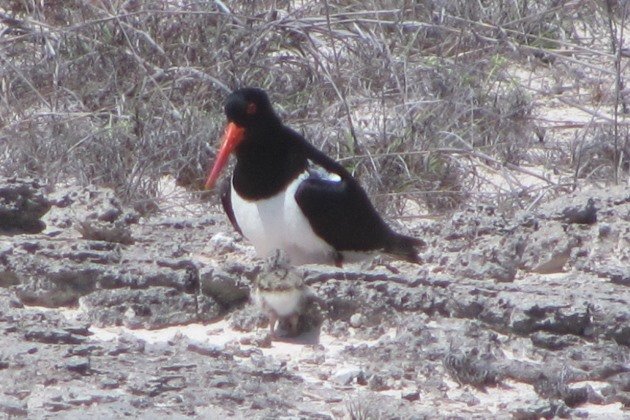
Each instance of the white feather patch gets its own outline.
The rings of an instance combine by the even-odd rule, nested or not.
[[[244,200],[232,190],[231,198],[232,206],[236,220],[244,235],[254,246],[258,255],[262,257],[269,257],[277,249],[283,249],[293,264],[326,263],[331,263],[334,249],[322,239],[316,235],[295,200],[295,193],[301,182],[310,176],[309,172],[305,171],[290,184],[286,190],[268,199],[255,201]]]
[[[258,305],[273,311],[279,318],[287,317],[299,311],[304,294],[303,290],[293,289],[278,291],[262,291],[257,289],[254,295],[254,299]]]

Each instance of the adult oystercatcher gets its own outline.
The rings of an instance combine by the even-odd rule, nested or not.
[[[415,247],[425,245],[422,240],[396,233],[383,220],[374,208],[364,190],[345,168],[318,150],[295,131],[284,125],[276,114],[264,89],[250,88],[237,89],[227,97],[225,108],[228,123],[216,161],[207,179],[206,189],[214,186],[231,153],[235,154],[237,159],[231,181],[221,193],[222,204],[233,226],[255,246],[258,256],[267,257],[279,249],[285,252],[292,264],[325,263],[340,266],[350,253],[381,251],[411,262],[420,263]]]

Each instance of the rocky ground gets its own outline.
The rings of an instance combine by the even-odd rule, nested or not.
[[[630,188],[592,189],[568,195],[508,218],[489,206],[471,207],[447,218],[423,222],[414,233],[428,241],[421,266],[386,259],[343,267],[304,266],[298,270],[317,297],[300,320],[301,335],[271,340],[264,314],[247,302],[252,285],[262,267],[247,242],[238,238],[216,207],[201,217],[182,211],[162,211],[147,219],[123,207],[109,191],[68,186],[47,194],[34,182],[2,178],[0,192],[0,417],[99,418],[107,417],[292,418],[417,418],[438,416],[540,418],[561,417],[630,418]]]

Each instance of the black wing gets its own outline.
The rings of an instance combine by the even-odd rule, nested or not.
[[[339,179],[335,180],[330,177],[322,176],[320,171],[311,171],[311,176],[301,183],[295,194],[295,199],[317,234],[339,251],[349,250],[362,251],[382,249],[386,252],[396,255],[410,262],[420,262],[416,248],[425,245],[424,241],[392,231],[376,211],[364,190],[345,168],[309,143],[297,133],[291,130],[290,134],[294,141],[300,143],[303,151],[309,160],[330,174],[336,174]]]
[[[229,180],[222,183],[220,190],[220,198],[223,208],[235,230],[240,234],[243,235],[241,230],[236,220],[232,206],[231,201],[231,183]]]
[[[303,181],[295,192],[295,199],[302,211],[309,221],[315,233],[339,251],[349,250],[360,251],[365,251],[385,248],[393,233],[375,210],[368,197],[355,180],[342,178],[338,181],[325,178],[316,173],[312,173],[310,177]]]
[[[310,176],[302,182],[296,191],[295,198],[300,208],[309,221],[315,233],[339,251],[349,250],[364,251],[386,247],[393,233],[374,208],[367,195],[350,173],[341,165],[320,151],[292,129],[285,127],[285,134],[305,158],[312,162],[313,167],[309,169]]]

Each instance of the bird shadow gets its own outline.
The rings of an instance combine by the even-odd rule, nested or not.
[[[320,343],[321,326],[304,331],[302,331],[298,334],[293,336],[287,335],[277,335],[271,340],[274,342],[279,342],[292,344],[307,345],[315,345]]]

